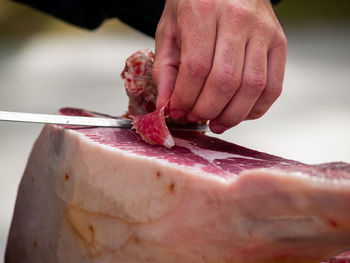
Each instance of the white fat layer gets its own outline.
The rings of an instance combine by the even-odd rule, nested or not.
[[[173,139],[171,135],[169,134],[164,141],[163,145],[169,148],[173,147],[175,144]]]
[[[175,138],[176,142],[176,145],[184,147],[188,149],[193,153],[201,157],[211,163],[214,164],[214,160],[226,159],[233,158],[241,158],[253,160],[261,160],[256,158],[245,156],[230,153],[211,150],[201,148],[195,145],[189,141],[183,139]]]
[[[135,153],[132,151],[128,151],[122,150],[117,147],[112,146],[108,144],[103,143],[94,141],[86,135],[77,131],[71,130],[66,130],[66,132],[70,132],[75,134],[91,142],[111,151],[117,152],[125,155],[134,156],[139,159],[143,159],[147,160],[154,159],[159,163],[168,167],[170,162],[166,159],[159,159],[156,157],[149,156],[149,155],[145,156],[139,153]],[[217,176],[207,176],[212,174],[208,173],[202,170],[203,164],[198,163],[194,163],[190,166],[186,166],[186,171],[193,173],[194,176],[204,177],[209,180],[225,182],[225,184],[228,180],[228,178]],[[170,163],[172,167],[182,170],[184,169],[184,165],[174,163]],[[174,146],[175,143],[172,137],[170,135],[170,145]],[[96,130],[95,135],[98,136],[102,135]],[[188,148],[189,143],[185,146],[183,142],[184,147]],[[136,147],[133,146],[130,150]],[[175,137],[176,141],[179,140]],[[197,150],[199,152],[199,146]],[[215,153],[220,153],[219,151]],[[223,170],[223,174],[225,173]],[[176,144],[181,146],[177,143]],[[211,151],[214,152],[216,151]]]

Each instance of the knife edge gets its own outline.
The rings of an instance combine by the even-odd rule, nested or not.
[[[125,128],[129,129],[132,128],[132,119],[128,118],[120,117],[111,117],[109,118],[95,117],[75,116],[67,115],[43,114],[31,113],[20,112],[4,111],[0,111],[0,121],[19,122],[32,123],[49,124],[72,125],[81,126],[100,127],[121,128]],[[208,125],[188,124],[175,124],[169,123],[167,124],[170,129],[185,130],[191,130],[203,132],[208,131]]]
[[[133,120],[126,118],[108,118],[92,117],[74,116],[62,115],[44,114],[28,113],[20,112],[0,111],[0,121],[23,122],[31,123],[52,124],[72,125],[85,126],[111,127],[126,128],[131,128],[132,126],[131,121]]]

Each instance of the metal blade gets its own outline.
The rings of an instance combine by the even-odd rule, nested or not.
[[[31,123],[52,124],[72,125],[83,126],[104,127],[131,128],[132,126],[131,119],[119,117],[113,118],[90,117],[59,115],[44,114],[26,113],[20,112],[0,111],[0,121],[21,122]],[[203,125],[191,124],[168,124],[169,129],[188,130],[193,130],[203,132],[208,131],[208,125],[204,124]]]
[[[16,112],[0,111],[0,121],[26,122],[31,123],[54,124],[72,125],[85,126],[112,127],[125,128],[132,128],[131,119],[123,118],[110,118],[88,117],[74,116],[60,115],[40,114],[28,113]]]

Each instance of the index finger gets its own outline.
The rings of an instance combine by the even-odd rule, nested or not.
[[[170,102],[170,113],[172,117],[177,118],[186,115],[191,109],[195,103],[208,76],[211,69],[216,37],[216,16],[214,11],[206,6],[201,6],[201,1],[196,1],[193,7],[193,9],[185,10],[179,15],[178,20],[180,39],[180,52],[181,50],[179,70],[176,80],[175,87]]]

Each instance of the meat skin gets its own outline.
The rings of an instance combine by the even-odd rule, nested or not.
[[[147,143],[131,130],[121,129],[89,128],[71,129],[51,125],[44,128],[33,149],[20,186],[6,253],[6,262],[121,262],[125,263],[162,262],[207,263],[318,262],[350,248],[350,181],[349,164],[342,163],[318,165],[309,165],[258,152],[194,132],[174,132],[175,145],[172,149]],[[346,259],[332,259],[328,262],[337,263],[346,262],[350,257],[345,255]]]

